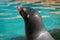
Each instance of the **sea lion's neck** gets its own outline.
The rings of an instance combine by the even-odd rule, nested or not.
[[[38,30],[38,28],[41,29],[45,29],[44,24],[43,24],[41,16],[40,16],[37,14],[30,16],[29,18],[25,19],[25,24],[29,26],[27,27],[31,27],[35,28],[35,26]]]
[[[35,40],[39,35],[41,33],[46,31],[43,23],[42,20],[39,15],[35,16],[36,15],[31,16],[28,18],[23,20],[25,20],[25,26],[26,32],[27,40]],[[32,37],[32,38],[31,39],[31,37]]]

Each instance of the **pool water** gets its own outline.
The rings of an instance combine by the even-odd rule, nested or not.
[[[30,7],[34,9],[39,12],[42,17],[42,19],[47,30],[51,30],[55,28],[60,28],[60,7],[55,6],[57,7],[51,7],[53,6],[39,3],[32,3],[28,4],[19,2],[15,3],[14,2],[16,1],[12,0],[8,0],[10,1],[6,0],[8,1],[0,0],[0,40],[11,40],[12,37],[23,36],[25,36],[25,26],[23,18],[22,19],[21,15],[19,15],[17,7],[19,5],[21,5],[25,7]]]

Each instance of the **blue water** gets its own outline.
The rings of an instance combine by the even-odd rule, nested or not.
[[[31,7],[37,11],[39,12],[42,17],[42,19],[47,30],[51,30],[55,28],[60,28],[60,14],[59,10],[60,12],[60,8],[56,7],[54,7],[52,8],[50,4],[49,6],[39,3],[28,4],[24,3],[23,4],[21,3],[14,3],[13,4],[14,0],[10,0],[4,1],[5,0],[0,0],[0,2],[3,2],[1,3],[0,4],[0,40],[9,40],[13,37],[21,36],[25,36],[25,26],[24,21],[22,17],[19,17],[22,15],[19,15],[17,7],[19,5],[21,5],[25,7]],[[12,4],[8,4],[11,2],[12,2]],[[59,12],[59,13],[55,13],[58,12]],[[35,7],[36,7],[36,8],[35,9]],[[50,8],[51,8],[51,9],[50,10]]]

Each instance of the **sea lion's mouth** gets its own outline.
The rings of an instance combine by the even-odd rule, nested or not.
[[[20,15],[24,18],[28,17],[27,16],[27,12],[26,8],[25,8],[22,6],[18,6],[18,10]]]

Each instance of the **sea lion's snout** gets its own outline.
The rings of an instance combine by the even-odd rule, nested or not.
[[[27,11],[26,8],[22,7],[23,6],[18,6],[18,10],[20,11],[22,11],[20,10]]]
[[[18,10],[20,15],[25,19],[25,18],[29,18],[30,16],[34,15],[36,11],[34,9],[27,7],[18,6]]]
[[[18,6],[18,10],[20,15],[24,18],[27,18],[27,14],[28,16],[26,8],[22,7],[23,6]]]
[[[24,11],[25,13],[31,15],[36,14],[37,11],[32,8],[26,7],[19,6],[18,9],[20,12]]]

